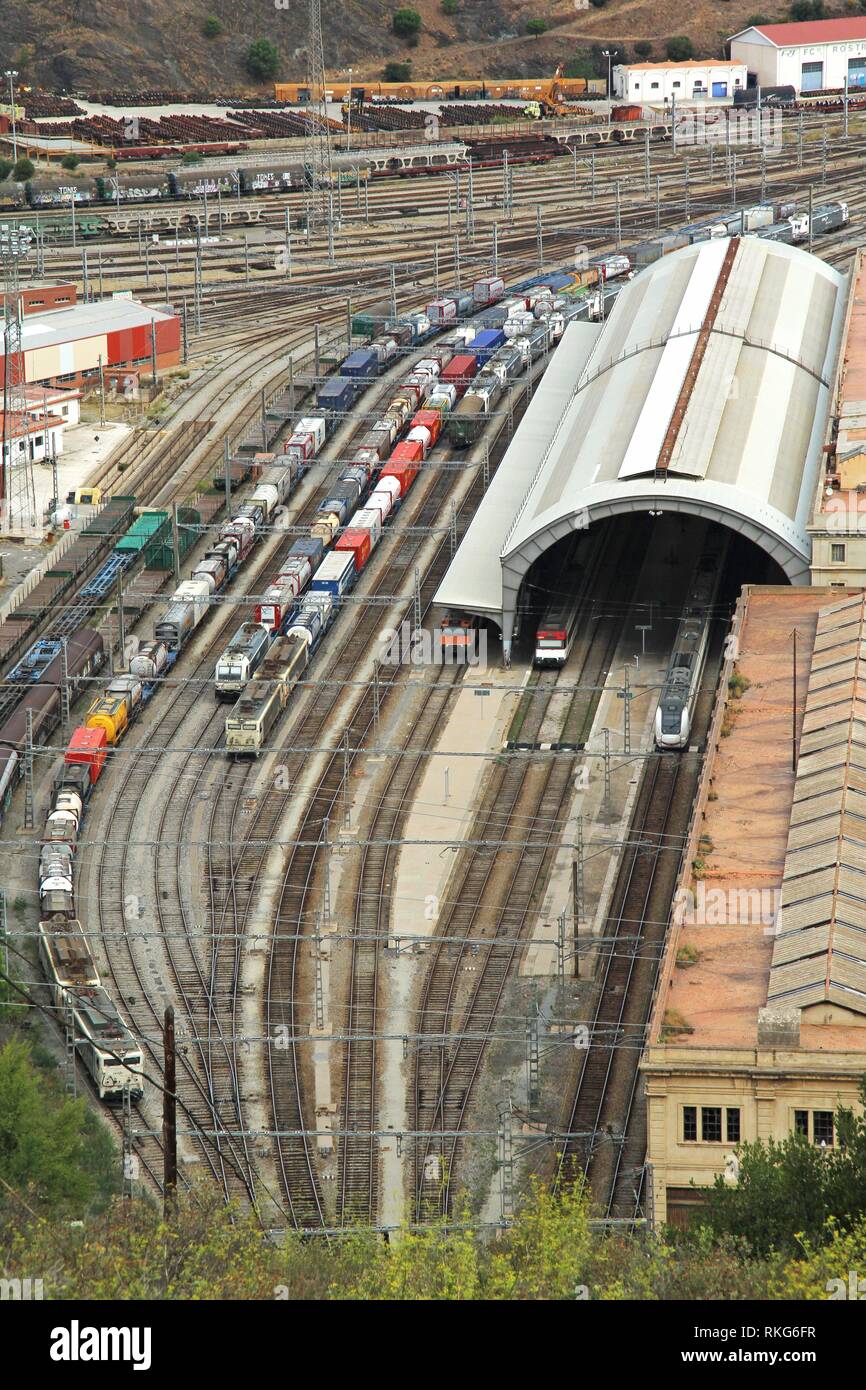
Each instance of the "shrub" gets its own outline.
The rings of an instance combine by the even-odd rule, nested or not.
[[[647,58],[653,52],[653,46],[651,42],[644,40],[639,40],[634,44],[635,54],[641,58]]]
[[[386,63],[383,70],[382,77],[383,81],[393,83],[406,82],[411,79],[411,70],[412,66],[411,61],[404,61],[402,62],[393,60]]]
[[[421,16],[416,10],[409,8],[401,8],[392,14],[392,26],[394,33],[400,37],[409,39],[417,36],[422,24]]]
[[[14,165],[13,174],[13,178],[19,182],[23,182],[33,178],[36,171],[35,166],[31,160],[25,157],[20,157]]]
[[[269,39],[258,39],[251,44],[247,52],[246,65],[248,72],[254,77],[263,81],[275,77],[279,67],[279,55],[276,47]]]
[[[202,28],[203,36],[209,39],[215,38],[221,34],[223,26],[218,17],[211,15],[205,19]]]
[[[456,14],[458,7],[457,0],[441,0],[441,11],[447,15],[452,15]]]
[[[70,153],[63,158],[61,162],[63,168],[70,171],[77,169],[81,161],[78,155]]]
[[[13,167],[13,163],[11,160],[5,159],[0,159],[0,181],[1,181],[7,178]]]
[[[686,61],[692,58],[694,54],[693,44],[687,36],[675,36],[668,40],[666,46],[667,59],[672,62]]]

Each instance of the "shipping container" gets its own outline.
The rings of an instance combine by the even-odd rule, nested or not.
[[[457,390],[453,383],[440,383],[437,387],[436,391],[425,403],[425,410],[436,411],[441,415],[447,414],[453,407],[457,399]]]
[[[269,519],[280,499],[277,487],[272,483],[267,482],[259,484],[249,500],[253,504],[260,505],[264,508],[265,520]]]
[[[210,555],[201,560],[192,572],[192,578],[196,580],[203,580],[209,584],[211,593],[215,592],[222,586],[226,579],[228,571],[228,565],[225,555]]]
[[[344,413],[351,409],[358,391],[358,383],[354,380],[340,376],[324,382],[319,388],[317,395],[317,409],[333,414]]]
[[[370,347],[353,351],[343,362],[341,366],[342,377],[366,380],[378,376],[380,367],[379,358],[376,352]]]
[[[311,591],[328,593],[334,596],[340,596],[352,588],[355,577],[355,565],[354,552],[347,553],[335,548],[330,554],[326,555],[314,574],[311,583]]]
[[[454,321],[457,315],[457,305],[455,300],[444,298],[431,302],[427,307],[427,315],[431,324],[437,327],[442,327]]]
[[[479,365],[483,364],[489,357],[505,340],[505,335],[501,329],[485,329],[474,338],[472,346],[473,352]]]
[[[92,704],[86,715],[86,726],[91,729],[102,728],[105,732],[108,743],[112,745],[118,741],[126,730],[129,720],[129,707],[125,697],[114,697],[102,696]]]
[[[368,529],[352,525],[346,528],[335,543],[335,554],[350,553],[354,558],[355,575],[359,575],[368,561],[372,546],[372,532]]]
[[[427,408],[418,412],[413,419],[412,427],[425,427],[429,432],[431,437],[430,448],[436,444],[441,433],[442,423],[441,413],[435,409]]]
[[[337,533],[345,520],[346,512],[332,512],[320,512],[316,514],[311,525],[311,538],[316,539],[325,547],[330,547]]]
[[[313,456],[316,450],[313,436],[308,433],[294,432],[284,444],[284,455],[297,464],[303,464]]]
[[[461,354],[453,358],[441,372],[439,385],[453,385],[458,397],[463,395],[469,383],[476,375],[479,365],[479,359],[473,354]]]
[[[155,626],[155,637],[166,645],[169,651],[175,652],[180,649],[197,625],[194,605],[190,603],[172,603],[165,611]]]
[[[133,675],[116,675],[105,691],[106,696],[110,698],[124,698],[127,703],[128,713],[130,721],[141,703],[143,696],[143,688],[141,680]]]
[[[374,506],[368,506],[358,510],[351,519],[350,529],[361,529],[369,532],[371,539],[370,543],[371,549],[375,549],[381,538],[382,528],[382,515],[380,509]]]
[[[340,475],[340,481],[355,482],[362,494],[369,482],[374,467],[378,460],[367,461],[360,460],[352,462]]]
[[[64,762],[69,765],[84,765],[88,768],[91,782],[96,783],[105,763],[107,748],[107,737],[105,729],[80,726],[74,730],[64,755]]]
[[[392,417],[384,416],[374,423],[373,430],[377,433],[381,432],[388,435],[389,442],[388,447],[393,443],[398,432],[396,420]]]
[[[376,354],[380,368],[392,360],[396,355],[398,349],[396,340],[390,336],[382,336],[373,341],[370,345],[371,348]]]
[[[485,276],[475,281],[473,285],[473,299],[475,304],[483,306],[497,301],[505,292],[504,280],[498,276]]]

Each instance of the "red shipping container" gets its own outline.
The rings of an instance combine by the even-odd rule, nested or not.
[[[343,531],[335,545],[335,550],[353,552],[355,559],[355,572],[360,573],[369,558],[371,543],[371,531],[350,527]]]
[[[107,734],[105,728],[78,727],[74,730],[65,754],[65,762],[70,765],[81,764],[90,764],[90,782],[95,783],[100,775],[105,762],[107,750]]]
[[[441,372],[440,380],[451,384],[455,386],[459,397],[463,394],[472,378],[477,374],[478,366],[478,361],[476,356],[472,354],[462,354],[454,357]]]
[[[402,395],[408,397],[413,404],[412,409],[419,404],[421,396],[421,385],[409,382],[402,382],[398,388],[398,395]]]
[[[412,427],[419,426],[427,428],[431,435],[431,447],[436,444],[442,429],[442,416],[438,410],[425,410],[418,411],[412,421]]]
[[[400,493],[401,499],[405,497],[413,483],[419,471],[418,463],[407,459],[397,459],[393,456],[383,468],[380,475],[380,479],[390,476],[395,478],[400,486]]]
[[[388,473],[390,464],[397,463],[419,463],[423,457],[423,449],[421,443],[417,441],[411,441],[407,439],[397,444],[392,452],[388,461],[381,471],[383,475]]]

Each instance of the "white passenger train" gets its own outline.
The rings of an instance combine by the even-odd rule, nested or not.
[[[684,748],[688,746],[695,704],[701,685],[709,643],[713,610],[730,539],[723,531],[709,534],[692,577],[655,718],[655,743],[658,748]]]

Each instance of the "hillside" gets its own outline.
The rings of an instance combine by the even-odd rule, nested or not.
[[[282,79],[303,78],[305,65],[306,8],[302,0],[187,0],[179,7],[166,0],[139,0],[133,10],[119,0],[30,0],[25,5],[4,5],[0,14],[0,62],[18,68],[21,81],[67,90],[205,90],[214,92],[269,91],[271,82],[257,84],[247,73],[243,62],[251,41],[268,37],[278,48]],[[328,73],[344,75],[350,64],[358,75],[379,76],[387,59],[411,59],[415,76],[531,75],[551,72],[558,61],[573,62],[601,43],[651,41],[654,57],[663,58],[665,37],[688,34],[700,56],[720,56],[724,37],[742,27],[755,13],[755,0],[609,0],[599,9],[583,0],[458,0],[455,15],[445,15],[440,0],[412,0],[424,22],[417,46],[410,47],[391,32],[390,19],[401,0],[322,0]],[[524,36],[526,20],[544,17],[550,29],[540,40]],[[201,31],[206,17],[216,16],[223,28],[216,38],[206,39]],[[766,18],[785,18],[788,7],[771,0],[761,11]],[[847,13],[838,2],[828,12]]]

